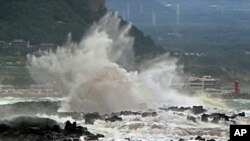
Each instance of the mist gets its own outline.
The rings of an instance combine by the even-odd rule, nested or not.
[[[96,23],[94,23],[80,43],[75,43],[71,41],[70,37],[64,46],[58,48],[56,52],[49,52],[40,57],[29,56],[30,64],[28,68],[34,80],[41,81],[41,78],[55,81],[59,86],[65,90],[62,94],[68,98],[62,104],[60,111],[69,112],[98,112],[107,113],[124,110],[136,110],[157,107],[164,104],[177,105],[190,104],[194,104],[194,100],[190,100],[187,96],[181,95],[175,90],[170,87],[173,79],[181,80],[181,76],[177,72],[178,67],[176,64],[178,60],[170,57],[167,53],[152,60],[145,61],[141,64],[136,64],[133,50],[134,42],[134,38],[128,35],[132,24],[121,25],[121,19],[115,14],[109,13]]]

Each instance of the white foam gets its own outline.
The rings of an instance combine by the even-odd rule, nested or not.
[[[42,78],[48,77],[48,79],[57,80],[62,86],[60,87],[65,89],[69,99],[63,105],[61,111],[90,112],[101,112],[105,113],[124,110],[128,110],[141,109],[149,107],[157,107],[163,103],[174,104],[195,104],[194,99],[189,99],[182,95],[178,94],[178,92],[170,87],[171,84],[174,79],[182,80],[181,79],[176,70],[178,68],[176,64],[177,60],[174,58],[170,58],[167,54],[148,61],[146,61],[139,66],[134,66],[134,54],[133,50],[134,38],[128,35],[131,25],[121,25],[121,21],[117,15],[109,13],[97,23],[92,26],[79,44],[68,41],[66,45],[58,50],[54,53],[51,52],[44,56],[40,57],[30,56],[31,64],[29,68],[33,76],[39,82],[39,78],[36,72],[41,72]]]

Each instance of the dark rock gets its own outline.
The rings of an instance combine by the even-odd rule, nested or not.
[[[201,119],[202,122],[208,122],[209,115],[207,114],[202,114]]]
[[[0,133],[7,132],[11,129],[11,127],[5,124],[0,124]]]
[[[152,112],[152,117],[158,116],[157,115],[157,113],[156,112]]]
[[[87,130],[87,128],[85,127],[80,126],[76,126],[76,122],[73,122],[72,125],[70,121],[67,121],[64,128],[65,132],[65,134],[75,134],[79,136],[83,135]]]
[[[64,129],[66,131],[72,131],[73,130],[73,126],[70,121],[66,121]]]
[[[157,113],[155,112],[145,112],[141,114],[142,117],[146,117],[153,116],[151,117],[157,116]]]
[[[141,116],[143,117],[147,117],[151,116],[151,113],[149,112],[144,112],[144,114],[143,112]]]
[[[243,112],[241,113],[235,114],[229,117],[229,118],[233,119],[239,116],[241,117],[245,117],[245,112]]]
[[[202,106],[193,106],[192,110],[193,114],[196,114],[194,115],[200,114],[206,112],[206,110],[202,108],[204,107]]]
[[[122,121],[122,118],[117,116],[111,116],[113,117],[106,118],[105,121],[115,122],[116,121]]]
[[[214,113],[209,116],[213,118],[212,122],[215,123],[219,123],[217,122],[221,119],[224,119],[225,121],[229,121],[229,117],[227,115],[220,113]]]
[[[182,111],[191,110],[191,108],[189,107],[180,107],[179,110]]]
[[[209,139],[211,140],[206,140],[209,141],[216,141],[213,139]]]
[[[97,134],[95,135],[99,138],[104,138],[105,136],[101,134]]]
[[[85,141],[94,141],[98,140],[98,137],[94,135],[93,136],[89,136],[85,137],[84,138]]]
[[[122,111],[121,110],[120,115],[133,115],[133,112],[131,111]]]
[[[183,139],[179,139],[179,141],[186,141]]]
[[[120,115],[141,115],[141,113],[139,112],[126,111],[122,111],[121,110]]]
[[[198,136],[194,139],[200,141],[206,141],[204,140],[206,139],[199,136]]]
[[[79,141],[80,136],[84,135],[88,137],[90,138],[88,139],[95,139],[99,137],[104,137],[104,135],[99,134],[95,135],[91,133],[87,130],[87,128],[81,126],[77,126],[76,122],[71,123],[70,121],[66,121],[64,129],[61,129],[59,125],[54,120],[41,118],[33,117],[20,117],[18,118],[14,118],[15,121],[11,120],[12,121],[7,121],[5,122],[9,124],[0,124],[0,137],[4,137],[4,139],[0,138],[0,140],[11,140],[16,141],[14,140],[45,141],[53,140],[58,141]]]
[[[192,116],[187,116],[187,119],[192,121],[195,122],[196,122],[196,118]]]
[[[94,124],[95,120],[100,119],[102,119],[102,116],[97,112],[93,113],[89,113],[84,116],[85,120],[85,124]]]
[[[56,132],[60,132],[60,130],[61,130],[59,125],[54,125],[52,129],[52,131]]]
[[[245,112],[241,112],[243,113],[238,113],[238,116],[245,117]]]
[[[220,116],[213,116],[213,118],[211,122],[213,123],[217,123],[215,124],[219,123],[219,122],[221,118]]]
[[[169,110],[172,111],[179,112],[183,112],[187,110],[191,110],[191,108],[189,107],[181,107],[179,108],[175,106],[167,108],[159,108],[160,110],[169,111]]]

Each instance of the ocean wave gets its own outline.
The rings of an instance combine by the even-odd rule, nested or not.
[[[24,102],[42,102],[42,101],[57,102],[62,101],[66,98],[56,97],[10,97],[6,96],[8,97],[1,97],[0,102],[0,106],[3,105],[7,105],[19,103]]]

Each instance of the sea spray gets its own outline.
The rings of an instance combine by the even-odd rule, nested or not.
[[[30,62],[29,69],[33,77],[36,81],[40,81],[46,79],[53,81],[60,85],[67,95],[67,99],[62,105],[61,110],[65,111],[84,112],[105,112],[103,113],[125,110],[136,110],[144,108],[152,108],[155,104],[157,105],[165,103],[177,105],[178,104],[186,104],[192,102],[183,96],[179,96],[176,90],[170,88],[171,83],[174,78],[178,76],[176,72],[176,59],[170,58],[167,54],[150,61],[146,61],[142,64],[135,67],[133,47],[134,43],[134,38],[128,35],[132,24],[125,25],[121,25],[121,21],[116,14],[109,13],[98,22],[93,25],[79,44],[74,43],[69,40],[63,47],[58,48],[56,52],[50,52],[40,57],[29,56]]]

